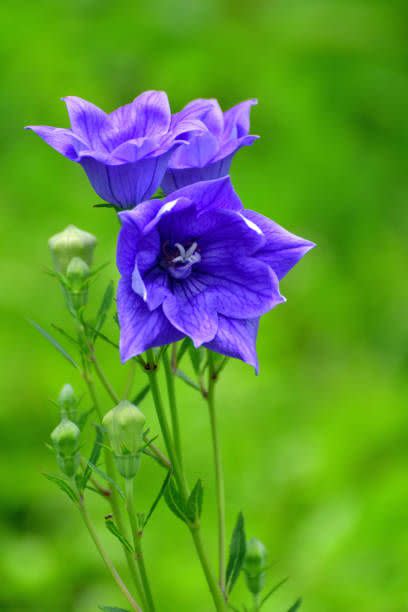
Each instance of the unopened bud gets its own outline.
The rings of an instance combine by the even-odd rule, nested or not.
[[[75,423],[65,418],[60,423],[53,431],[51,434],[51,439],[55,450],[58,463],[61,470],[64,474],[70,477],[74,476],[79,466],[80,461],[79,446],[80,431]]]
[[[146,419],[143,413],[134,405],[128,401],[122,401],[104,416],[103,422],[108,434],[118,470],[122,476],[130,479],[134,477],[139,469],[140,461],[140,452],[143,445],[143,431]]]
[[[48,242],[52,255],[54,266],[56,271],[64,275],[66,274],[68,266],[71,260],[76,257],[80,258],[90,267],[92,263],[93,254],[97,241],[94,235],[79,229],[73,225],[70,225],[61,232],[51,237]]]
[[[74,257],[69,263],[67,268],[66,275],[68,285],[67,290],[71,300],[71,302],[76,310],[87,303],[88,293],[88,281],[90,273],[90,269],[87,263],[79,257]]]
[[[255,538],[251,538],[247,543],[246,552],[244,563],[244,570],[246,578],[247,586],[250,592],[257,596],[261,592],[264,587],[265,581],[265,574],[267,559],[267,552],[265,547],[262,542]]]
[[[62,388],[59,394],[57,402],[60,409],[61,417],[63,419],[65,418],[75,422],[77,421],[78,413],[77,414],[78,401],[73,388],[70,384],[65,384]]]

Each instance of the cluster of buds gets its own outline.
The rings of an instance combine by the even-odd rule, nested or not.
[[[87,304],[88,294],[88,290],[93,254],[97,241],[93,235],[85,231],[79,229],[73,225],[70,225],[61,232],[50,238],[49,242],[49,246],[52,256],[54,268],[57,274],[61,276],[65,292],[71,306],[76,310]]]
[[[144,414],[133,404],[128,401],[122,401],[106,414],[103,420],[103,424],[107,432],[115,459],[116,465],[119,472],[125,479],[133,479],[137,473],[140,465],[140,458],[143,445],[143,432],[146,420]]]
[[[258,596],[264,588],[265,582],[265,574],[267,567],[267,552],[265,547],[262,542],[255,538],[251,538],[247,543],[244,564],[244,572],[248,589],[254,596]]]
[[[56,454],[58,465],[63,473],[70,478],[74,477],[78,469],[80,462],[79,443],[80,435],[80,431],[77,425],[72,421],[67,418],[63,418],[57,427],[53,431],[51,434],[51,440]]]

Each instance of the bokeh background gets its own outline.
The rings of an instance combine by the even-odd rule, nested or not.
[[[282,612],[301,594],[304,612],[402,612],[408,609],[408,441],[407,194],[408,9],[405,0],[225,0],[144,2],[120,0],[17,1],[0,4],[1,253],[0,512],[0,609],[15,612],[94,612],[98,604],[123,605],[69,501],[40,474],[57,470],[45,443],[59,416],[52,402],[64,382],[71,382],[81,395],[85,390],[75,371],[25,321],[30,317],[49,329],[50,322],[69,326],[59,289],[43,269],[48,265],[47,238],[71,222],[98,235],[97,262],[112,261],[93,288],[94,307],[109,278],[116,279],[114,256],[117,223],[111,210],[92,208],[97,201],[80,167],[65,160],[22,127],[27,124],[68,125],[62,95],[80,95],[110,111],[146,89],[166,89],[175,111],[195,97],[217,97],[225,108],[251,96],[260,99],[252,114],[252,130],[263,138],[237,155],[232,176],[243,202],[320,245],[281,283],[288,302],[264,318],[259,338],[260,376],[236,361],[228,366],[218,392],[225,464],[229,533],[239,509],[245,512],[248,534],[262,538],[270,552],[269,584],[289,575],[289,581],[264,609]],[[208,612],[212,605],[184,526],[161,504],[145,537],[145,549],[161,612]],[[214,497],[207,411],[199,397],[180,383],[182,427],[191,481],[200,475],[206,485],[204,529],[208,548],[215,561]],[[139,482],[139,508],[147,508],[162,475],[146,461]],[[101,355],[117,388],[122,388],[127,374],[112,348],[101,346]],[[109,533],[101,535],[124,574],[121,557]],[[105,507],[95,500],[90,507],[100,530]],[[153,429],[158,429],[149,398],[143,406]],[[241,580],[233,600],[248,602]],[[106,410],[111,406],[101,391]]]

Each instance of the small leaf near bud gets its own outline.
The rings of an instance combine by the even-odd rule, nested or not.
[[[247,543],[244,564],[243,568],[245,573],[247,586],[250,592],[257,596],[261,592],[264,587],[265,581],[265,574],[267,559],[267,552],[265,547],[262,542],[255,538],[251,538]]]
[[[79,466],[80,461],[79,446],[80,431],[76,424],[66,418],[64,418],[51,434],[51,438],[56,454],[58,463],[61,470],[65,475],[70,477],[74,476]]]
[[[61,417],[62,419],[66,418],[76,423],[78,417],[77,410],[78,404],[78,400],[75,394],[73,387],[69,384],[65,384],[62,388],[59,394],[57,402],[61,412]]]
[[[54,265],[56,272],[65,275],[69,264],[72,259],[76,257],[80,258],[90,267],[92,263],[93,254],[97,241],[94,235],[79,229],[73,225],[70,225],[61,232],[51,237],[48,244],[51,251]]]
[[[143,431],[145,424],[145,416],[136,406],[128,401],[121,401],[119,404],[106,414],[103,420],[103,424],[106,429],[108,434],[118,470],[124,477],[130,479],[134,477],[139,469],[140,461],[140,453],[143,446]]]

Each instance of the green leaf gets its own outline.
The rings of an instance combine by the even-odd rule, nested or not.
[[[104,435],[103,429],[101,425],[95,424],[95,431],[96,431],[94,444],[88,461],[80,483],[80,488],[83,489],[85,488],[92,473],[91,465],[96,465],[98,461],[101,452]]]
[[[174,373],[176,376],[182,380],[188,385],[197,390],[201,392],[200,386],[181,370],[177,368]]]
[[[127,539],[120,531],[116,524],[114,522],[111,515],[105,516],[105,524],[107,528],[121,543],[129,552],[133,552],[133,548]]]
[[[95,465],[88,461],[88,464],[91,468],[94,471],[102,478],[114,487],[123,500],[125,499],[125,495],[123,491],[117,483],[104,472],[101,470]]]
[[[29,323],[41,333],[43,337],[49,341],[71,364],[76,368],[79,368],[76,362],[59,343],[56,339],[52,336],[37,323],[35,321],[29,320]]]
[[[177,353],[177,358],[176,360],[178,365],[180,363],[182,358],[187,351],[190,345],[191,345],[191,341],[187,336],[181,343]]]
[[[51,325],[53,329],[54,329],[57,331],[73,344],[74,344],[77,346],[79,346],[79,344],[77,340],[70,335],[63,329],[56,325],[52,323]]]
[[[297,599],[295,603],[289,608],[288,612],[295,612],[300,608],[302,601],[302,599],[300,598],[298,599]]]
[[[229,558],[226,573],[226,584],[227,592],[230,594],[240,573],[244,561],[246,549],[246,541],[244,519],[243,514],[239,513],[235,527],[233,531],[230,546]]]
[[[112,304],[114,295],[114,285],[113,281],[110,281],[106,289],[104,294],[96,317],[95,326],[95,332],[98,334],[102,328],[106,319],[107,314]]]
[[[164,498],[170,510],[179,518],[183,521],[187,523],[186,509],[185,509],[183,501],[179,492],[173,480],[171,478],[164,492]]]
[[[266,602],[281,586],[287,582],[288,578],[286,577],[271,588],[268,592],[263,598],[260,604],[259,609],[263,608],[262,607]]]
[[[107,606],[98,606],[99,610],[100,610],[103,612],[128,612],[128,611],[122,608]]]
[[[193,344],[190,341],[189,350],[189,354],[192,365],[195,372],[197,376],[199,376],[201,368],[206,352],[206,348],[195,348]]]
[[[143,526],[144,528],[147,524],[158,504],[160,500],[165,493],[167,487],[170,481],[172,475],[171,470],[169,470],[162,484],[158,494],[153,503],[148,513],[144,519],[143,522]]]
[[[191,522],[194,522],[201,517],[203,498],[203,488],[201,479],[198,479],[193,489],[187,502],[187,506],[186,511],[188,517]]]
[[[143,387],[137,394],[133,399],[131,402],[137,406],[141,403],[148,393],[150,389],[150,385],[149,383]]]
[[[95,406],[92,406],[89,410],[85,411],[80,414],[78,419],[77,424],[80,430],[84,428],[87,421],[89,417],[95,409]]]
[[[57,476],[52,475],[43,473],[43,475],[51,482],[55,483],[62,491],[66,493],[73,502],[77,502],[78,498],[76,494],[67,481]]]
[[[94,337],[98,337],[105,341],[107,343],[117,349],[119,348],[119,345],[113,341],[104,334],[99,331],[98,331],[88,323],[87,322],[87,327],[93,332],[94,336]]]

